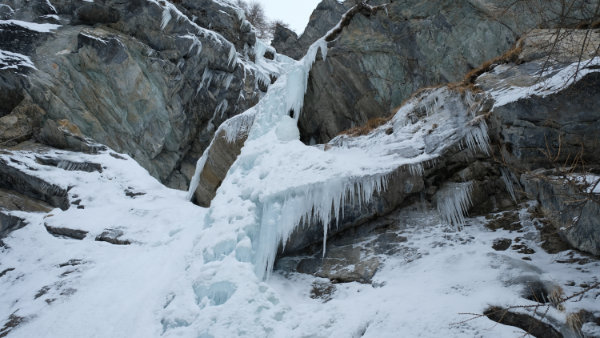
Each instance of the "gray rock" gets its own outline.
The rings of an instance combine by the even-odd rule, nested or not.
[[[247,137],[247,132],[237,136],[234,142],[228,142],[224,129],[215,138],[209,151],[207,160],[202,171],[199,184],[194,194],[194,200],[196,204],[205,207],[209,207],[215,195],[217,190],[226,176],[229,169],[233,164],[239,155]]]
[[[255,74],[242,63],[230,62],[230,52],[235,48],[245,59],[255,41],[253,28],[237,15],[239,9],[208,0],[183,2],[176,7],[184,17],[179,17],[175,10],[169,10],[172,17],[162,28],[163,9],[156,3],[144,1],[91,3],[83,1],[52,1],[56,13],[42,1],[5,0],[6,4],[19,10],[13,18],[31,22],[42,14],[59,14],[62,27],[50,33],[37,33],[15,25],[3,25],[0,49],[28,55],[38,70],[21,66],[17,70],[28,77],[4,70],[0,71],[0,98],[7,97],[0,106],[0,141],[22,142],[24,138],[34,136],[41,142],[62,149],[91,152],[90,144],[102,143],[118,152],[130,155],[154,176],[164,182],[175,173],[181,171],[183,163],[195,163],[209,143],[217,126],[230,117],[244,111],[258,102],[259,90]],[[191,176],[177,175],[177,184],[170,184],[181,189],[187,189]],[[65,120],[79,132],[65,133],[59,122]],[[218,105],[227,107],[219,114],[214,114]],[[201,26],[223,33],[203,32]]]
[[[5,189],[14,190],[22,194],[45,202],[52,206],[66,210],[70,207],[67,190],[58,186],[45,181],[37,177],[31,175],[9,164],[9,162],[20,163],[15,159],[10,157],[8,158],[0,158],[0,187]]]
[[[552,19],[551,0],[537,13],[525,7],[520,13],[499,14],[491,8],[500,1],[492,1],[486,4],[463,0],[445,3],[433,3],[416,0],[403,0],[390,3],[386,9],[368,17],[358,14],[330,46],[326,60],[316,62],[310,74],[304,109],[300,122],[302,140],[307,143],[312,139],[318,143],[325,143],[342,131],[365,123],[368,119],[387,116],[420,88],[461,81],[467,72],[486,61],[502,54],[511,48],[519,36],[539,24]],[[384,2],[374,1],[373,6]]]
[[[325,35],[330,30],[335,27],[345,13],[354,5],[353,1],[347,1],[340,3],[335,0],[323,0],[317,6],[311,15],[309,22],[305,30],[299,39],[296,33],[280,25],[277,26],[273,37],[272,46],[280,53],[298,60],[302,58],[306,53],[310,45]]]
[[[33,212],[46,213],[51,211],[53,207],[46,203],[40,200],[35,200],[28,196],[19,193],[13,190],[0,189],[0,239],[5,237],[10,233],[27,225],[27,222],[23,219],[13,215],[9,212],[16,211]]]
[[[586,194],[585,188],[581,188],[568,182],[563,178],[554,178],[551,172],[538,171],[531,174],[526,174],[521,177],[521,181],[527,193],[539,201],[541,211],[551,222],[560,236],[574,248],[596,255],[600,255],[600,198],[594,194]]]
[[[97,241],[106,242],[116,245],[127,245],[131,244],[131,241],[126,239],[121,239],[121,238],[124,234],[124,232],[120,230],[114,229],[107,229],[104,231],[94,239]]]
[[[498,239],[494,240],[494,242],[492,246],[493,249],[497,251],[506,251],[511,246],[512,242],[512,240],[511,239],[501,238],[502,239]]]
[[[484,312],[484,315],[491,320],[501,324],[517,327],[527,332],[534,337],[555,338],[563,338],[563,335],[560,333],[550,325],[538,319],[526,314],[518,313],[505,309],[497,307],[492,307]]]
[[[87,235],[88,231],[67,228],[61,227],[55,227],[45,224],[45,227],[48,232],[49,233],[56,237],[66,237],[79,240],[83,240]]]
[[[86,162],[76,162],[68,160],[58,158],[44,157],[36,157],[36,160],[40,163],[44,165],[52,166],[67,170],[68,171],[76,171],[93,172],[97,172],[102,173],[103,171],[102,165],[98,163]]]

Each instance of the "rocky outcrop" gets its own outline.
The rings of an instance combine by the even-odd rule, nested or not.
[[[194,193],[194,202],[199,205],[205,207],[209,207],[218,189],[225,178],[229,169],[233,164],[239,155],[247,137],[247,130],[236,136],[235,140],[228,140],[226,130],[221,130],[215,137],[211,146],[208,150],[207,159],[202,169],[198,186]]]
[[[70,207],[69,203],[67,190],[54,184],[47,182],[42,179],[32,175],[27,172],[27,166],[14,158],[9,157],[5,155],[0,158],[0,187],[6,189],[13,190],[35,199],[43,201],[54,207],[60,208],[66,210]]]
[[[104,231],[99,235],[95,238],[96,241],[105,242],[116,245],[127,245],[131,244],[131,241],[126,239],[122,239],[124,232],[120,230],[114,229],[107,229]]]
[[[484,72],[475,78],[475,86],[450,85],[443,105],[447,105],[450,97],[457,96],[472,104],[470,109],[475,122],[485,120],[491,143],[487,152],[461,146],[459,141],[434,163],[425,166],[418,194],[408,194],[390,206],[397,209],[391,215],[418,201],[433,203],[443,215],[440,205],[450,196],[445,190],[458,185],[468,186],[469,196],[464,211],[472,215],[482,215],[489,219],[487,227],[494,230],[522,231],[523,225],[518,212],[513,211],[519,202],[531,200],[552,225],[546,232],[558,233],[562,239],[542,234],[543,240],[553,242],[541,247],[554,252],[567,250],[571,247],[597,255],[600,238],[598,234],[600,219],[597,189],[593,184],[599,180],[595,170],[599,162],[593,144],[597,143],[599,117],[596,111],[598,89],[595,63],[589,65],[590,57],[582,57],[581,72],[576,80],[564,82],[578,61],[578,53],[567,52],[567,46],[584,35],[584,31],[574,32],[570,38],[555,45],[553,53],[558,62],[543,78],[539,77],[550,52],[546,47],[550,44],[543,37],[552,34],[547,29],[531,33],[519,41],[515,59],[507,64],[493,64]],[[335,242],[336,236],[354,231],[352,237],[366,241],[365,235],[381,225],[388,216],[383,216],[391,210],[383,208],[371,214],[368,210],[355,211],[354,219],[341,219],[338,227],[331,225],[325,256],[321,251],[312,258],[303,257],[320,251],[322,226],[313,224],[298,228],[291,238],[278,264],[279,269],[289,269],[335,280],[365,280],[374,277],[363,268],[374,265],[366,257],[375,257],[365,253],[365,246],[361,245],[360,249],[341,246]],[[324,147],[330,149],[339,145],[339,140],[364,136],[376,138],[385,133],[390,126],[386,120],[372,128],[368,126],[350,130]],[[427,103],[418,99],[437,95],[437,89],[428,89],[418,92],[406,105],[414,112],[407,117],[413,119],[423,110],[429,118],[437,108],[428,108]],[[521,243],[514,243],[509,239],[499,239],[493,243],[494,250],[503,251],[510,249],[525,255],[534,254],[534,250]],[[363,252],[361,261],[352,258],[357,251]],[[587,172],[578,172],[582,167],[576,163],[583,160]],[[552,171],[531,171],[540,168],[558,167]],[[592,38],[588,47],[597,46],[600,42]],[[549,82],[552,86],[537,85]]]
[[[513,326],[521,329],[525,331],[530,335],[534,337],[561,338],[564,336],[550,325],[541,321],[541,320],[526,314],[519,313],[496,307],[492,307],[484,313],[486,317],[498,323]]]
[[[494,10],[494,4],[499,5],[500,0],[485,4],[466,0],[432,3],[415,0],[392,1],[382,10],[368,17],[356,15],[335,41],[331,43],[326,60],[316,62],[311,72],[303,111],[299,125],[303,142],[326,143],[341,132],[352,127],[362,125],[370,119],[389,115],[415,92],[420,88],[461,81],[467,72],[484,62],[508,51],[522,34],[539,25],[550,25],[552,20],[551,0],[543,6],[550,6],[538,12],[525,7],[517,11],[504,13]],[[387,1],[373,1],[372,5],[382,4]]]
[[[557,233],[568,243],[575,248],[600,257],[600,189],[594,190],[600,178],[599,176],[589,176],[584,174],[570,173],[565,174],[558,171],[550,172],[541,169],[528,174],[524,174],[520,179],[526,192],[539,202],[541,211],[551,222],[555,227]]]
[[[272,46],[276,49],[278,53],[286,55],[294,59],[299,60],[305,55],[310,45],[322,37],[326,35],[329,30],[336,26],[344,14],[354,5],[353,1],[346,1],[341,3],[336,0],[323,0],[317,6],[311,15],[309,22],[305,30],[300,37],[294,32],[280,25],[277,25],[272,42]]]
[[[228,118],[246,110],[258,102],[260,90],[256,79],[261,71],[251,60],[256,59],[254,30],[237,7],[209,0],[184,1],[177,5],[148,1],[91,3],[83,1],[35,1],[5,0],[5,4],[13,10],[11,17],[16,22],[41,22],[43,16],[52,16],[54,27],[2,23],[1,50],[26,55],[32,64],[21,62],[16,70],[25,77],[7,69],[0,70],[0,92],[11,100],[2,100],[0,124],[1,141],[17,142],[34,137],[39,141],[57,148],[91,152],[89,142],[103,144],[119,152],[129,154],[155,177],[175,188],[187,189],[195,163],[209,143],[217,127]],[[60,121],[67,121],[72,130],[65,135]]]
[[[83,240],[87,236],[88,232],[83,230],[66,228],[62,227],[56,227],[45,224],[45,227],[48,232],[49,233],[56,237],[63,238],[65,237],[78,240]]]
[[[26,220],[11,213],[13,211],[29,212],[46,213],[51,211],[53,207],[44,202],[19,193],[13,190],[0,189],[0,239],[7,236],[11,232],[19,229],[27,225],[27,221]]]

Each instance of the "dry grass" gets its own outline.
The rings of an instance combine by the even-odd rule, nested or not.
[[[564,306],[560,301],[562,299],[566,297],[566,295],[562,287],[558,285],[555,286],[555,287],[549,295],[549,300],[555,303],[556,303],[555,308],[562,312],[566,310]]]
[[[567,326],[572,329],[575,333],[580,334],[581,334],[581,330],[583,325],[582,317],[582,313],[581,311],[576,313],[571,313],[567,315],[566,322]]]
[[[447,84],[448,89],[463,95],[467,92],[476,93],[482,92],[482,89],[477,86],[473,83],[468,83],[461,82],[457,83]]]
[[[582,23],[577,26],[576,29],[595,29],[600,28],[600,20],[594,22],[590,25],[589,23]]]
[[[352,128],[341,132],[337,135],[345,135],[353,137],[368,135],[369,133],[385,124],[392,119],[393,115],[381,118],[375,118],[371,119],[364,125],[357,127]]]
[[[470,71],[464,78],[463,83],[466,86],[472,85],[478,77],[485,73],[490,71],[494,68],[491,67],[495,65],[510,63],[512,62],[519,63],[519,56],[523,49],[523,43],[520,39],[513,48],[502,55],[491,60],[487,61],[477,68]]]

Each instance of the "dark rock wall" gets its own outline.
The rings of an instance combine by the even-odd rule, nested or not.
[[[38,137],[40,128],[49,120],[67,120],[78,128],[83,135],[133,157],[154,176],[174,188],[187,189],[196,162],[209,143],[217,127],[224,121],[256,104],[260,95],[254,72],[230,57],[232,50],[248,60],[254,57],[253,45],[256,41],[252,27],[238,16],[237,8],[220,5],[211,1],[184,1],[177,8],[187,18],[179,18],[175,10],[167,11],[171,18],[162,28],[164,9],[156,3],[146,1],[89,3],[84,1],[52,1],[53,8],[43,1],[28,2],[2,0],[16,10],[12,19],[35,21],[42,15],[58,15],[60,28],[50,33],[33,32],[16,25],[3,25],[3,36],[0,40],[0,49],[29,55],[38,70],[22,67],[18,70],[27,77],[6,70],[0,71],[0,88],[16,98],[3,104],[0,110],[4,116],[0,123],[0,128],[9,131],[1,136],[0,143],[24,135]],[[203,26],[223,34],[204,30]]]

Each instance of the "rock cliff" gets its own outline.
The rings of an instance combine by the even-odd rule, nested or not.
[[[0,43],[0,49],[8,53],[17,53],[28,60],[2,69],[1,84],[3,99],[1,130],[5,130],[0,142],[12,142],[32,138],[61,149],[82,149],[81,141],[62,135],[60,121],[76,131],[74,135],[84,136],[133,157],[155,177],[171,187],[186,190],[197,160],[208,145],[216,129],[223,121],[244,111],[258,102],[261,93],[270,83],[269,76],[276,76],[277,66],[263,68],[257,64],[271,62],[255,52],[266,49],[258,47],[253,27],[244,19],[243,12],[231,4],[209,1],[184,1],[177,4],[147,1],[90,3],[83,1],[32,2],[5,1],[4,6],[13,9],[1,24],[3,32]]]

